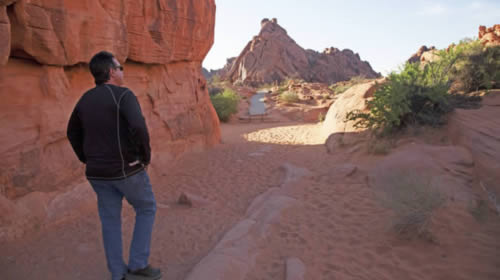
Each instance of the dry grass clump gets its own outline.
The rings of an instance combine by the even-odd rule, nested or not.
[[[287,104],[299,102],[300,100],[298,94],[294,92],[287,91],[280,94],[280,97],[279,97],[281,101]]]
[[[434,211],[443,205],[445,201],[444,197],[432,181],[430,175],[411,173],[407,174],[401,173],[392,175],[381,187],[382,191],[381,199],[384,206],[393,210],[395,215],[391,225],[397,234],[408,237],[417,237],[432,240],[432,236],[429,229],[430,220]]]

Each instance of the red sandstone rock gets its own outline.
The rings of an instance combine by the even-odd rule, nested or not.
[[[0,66],[6,64],[8,60],[10,53],[10,46],[11,42],[10,37],[11,32],[10,27],[10,23],[7,14],[7,10],[5,6],[4,7],[0,6],[0,36],[2,39],[0,42]]]
[[[195,5],[193,1],[172,0],[155,2],[145,1],[124,1],[112,0],[103,2],[94,0],[76,1],[69,0],[61,1],[19,0],[8,8],[12,38],[5,26],[0,28],[0,36],[12,39],[11,56],[33,59],[42,64],[57,65],[71,65],[88,62],[92,55],[101,50],[112,51],[121,62],[127,59],[143,63],[162,64],[179,61],[202,61],[213,43],[213,33],[215,17],[215,0],[198,1]],[[0,45],[0,62],[5,61],[4,47]],[[11,1],[1,1],[0,7],[3,11]],[[5,22],[3,12],[0,12],[0,24]]]
[[[433,46],[432,45],[429,49],[427,46],[421,46],[417,52],[411,56],[408,60],[408,62],[412,63],[424,61],[429,59],[429,54],[427,53],[431,52],[431,53],[437,49]]]
[[[205,80],[201,74],[201,63],[212,44],[215,12],[214,0],[197,1],[171,0],[163,1],[158,5],[145,1],[101,1],[93,0],[75,1],[23,0],[13,1],[0,0],[0,66],[0,124],[2,131],[0,138],[0,182],[1,186],[0,193],[8,199],[15,199],[36,191],[46,192],[70,190],[75,179],[83,176],[83,166],[77,160],[65,136],[66,125],[70,113],[80,96],[93,85],[93,80],[86,66],[78,64],[87,63],[91,56],[103,49],[113,52],[125,66],[125,84],[137,95],[150,130],[153,153],[152,165],[150,171],[152,176],[162,174],[165,164],[186,151],[199,150],[219,142],[220,138],[219,122],[209,99]]]
[[[465,147],[471,152],[475,163],[475,167],[478,178],[486,188],[495,193],[497,198],[500,197],[500,172],[500,140],[497,135],[500,135],[500,120],[495,116],[500,116],[500,90],[493,90],[487,95],[483,97],[482,107],[475,110],[456,109],[450,116],[449,127],[450,137],[455,145],[459,145]]]
[[[492,27],[487,28],[484,26],[480,26],[478,35],[479,39],[483,45],[488,46],[496,46],[500,45],[500,24],[496,24]]]
[[[26,60],[11,59],[6,67],[0,67],[0,97],[3,101],[0,105],[0,124],[2,131],[0,138],[0,153],[3,159],[0,163],[1,177],[7,186],[6,195],[11,198],[21,196],[33,191],[50,191],[59,187],[63,188],[76,177],[82,174],[81,165],[76,159],[66,139],[65,132],[67,120],[74,105],[83,92],[92,87],[93,81],[86,67],[79,66],[68,68],[49,66],[42,66]],[[125,79],[129,88],[137,95],[143,109],[150,131],[152,148],[154,152],[152,172],[183,152],[215,144],[220,140],[219,124],[214,110],[210,103],[204,79],[199,70],[201,66],[197,63],[186,62],[169,65],[145,66],[132,63],[126,63]]]
[[[167,63],[177,61],[197,61],[201,62],[208,52],[213,43],[213,37],[215,18],[215,5],[214,0],[195,1],[168,0],[155,2],[147,1],[128,1],[127,6],[128,11],[127,22],[129,45],[129,56],[131,60],[147,63]]]
[[[311,50],[305,50],[298,45],[277,22],[276,18],[272,20],[265,19],[261,23],[261,30],[258,36],[254,37],[235,60],[229,60],[225,68],[229,69],[223,77],[233,82],[254,85],[284,80],[288,78],[298,78],[306,81],[330,83],[349,79],[354,76],[364,76],[368,78],[374,78],[380,75],[373,71],[369,64],[360,60],[359,56],[348,49],[341,51],[332,48],[322,54]]]
[[[322,126],[321,135],[323,139],[327,140],[330,135],[336,133],[357,132],[361,130],[354,127],[354,121],[344,122],[344,121],[348,112],[355,110],[359,110],[363,111],[367,109],[365,101],[372,96],[378,86],[377,83],[383,82],[383,80],[379,80],[377,81],[371,81],[366,83],[355,85],[342,94],[329,109]]]

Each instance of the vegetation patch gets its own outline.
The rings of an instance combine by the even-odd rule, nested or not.
[[[279,99],[283,102],[287,104],[294,103],[296,103],[300,101],[298,94],[294,92],[287,91],[280,94]]]
[[[355,110],[348,113],[345,121],[354,121],[354,127],[372,129],[376,134],[386,135],[413,124],[436,126],[442,125],[445,121],[444,116],[455,108],[467,108],[478,107],[480,97],[466,94],[471,90],[482,89],[490,89],[500,85],[500,47],[483,48],[478,41],[469,40],[438,52],[436,60],[422,64],[418,63],[406,63],[399,73],[394,72],[389,75],[386,82],[375,91],[373,99],[367,101],[368,111]],[[455,84],[455,91],[450,90],[451,84]]]
[[[218,117],[220,121],[225,122],[229,121],[231,115],[238,112],[238,105],[240,97],[232,90],[227,87],[223,92],[210,96],[211,101],[217,113]]]
[[[426,239],[433,239],[429,228],[431,217],[433,212],[444,204],[445,200],[443,196],[432,182],[430,176],[425,176],[421,174],[397,174],[385,181],[381,187],[382,191],[381,199],[382,205],[394,211],[394,218],[392,222],[392,226],[396,233],[409,238],[416,237],[420,237]]]
[[[330,88],[334,93],[336,95],[342,94],[353,86],[367,81],[367,79],[362,76],[354,76],[356,77],[352,77],[349,81],[338,82],[329,86],[329,90]]]

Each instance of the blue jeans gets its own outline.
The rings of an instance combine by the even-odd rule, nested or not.
[[[144,170],[132,176],[121,180],[106,181],[108,180],[89,180],[89,181],[97,195],[98,205],[98,210],[102,226],[102,233],[108,268],[112,275],[113,280],[121,280],[127,272],[127,269],[134,270],[140,269],[147,266],[150,253],[150,248],[152,231],[156,210],[156,203],[150,182],[147,174]],[[122,246],[121,213],[123,196],[133,206],[136,213],[135,225],[130,249],[128,266],[123,262]]]

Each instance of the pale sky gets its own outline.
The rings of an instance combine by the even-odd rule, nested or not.
[[[209,70],[222,68],[229,57],[238,56],[247,43],[260,32],[260,21],[264,18],[277,18],[278,22],[301,47],[321,52],[326,48],[331,46],[341,49],[347,48],[359,54],[362,60],[368,61],[374,70],[384,75],[396,69],[423,45],[445,48],[450,44],[465,38],[477,37],[479,25],[492,26],[500,23],[500,0],[465,1],[461,0],[437,0],[433,1],[421,0],[406,1],[384,0],[343,1],[336,0],[217,0],[216,19],[214,44],[202,65]]]

